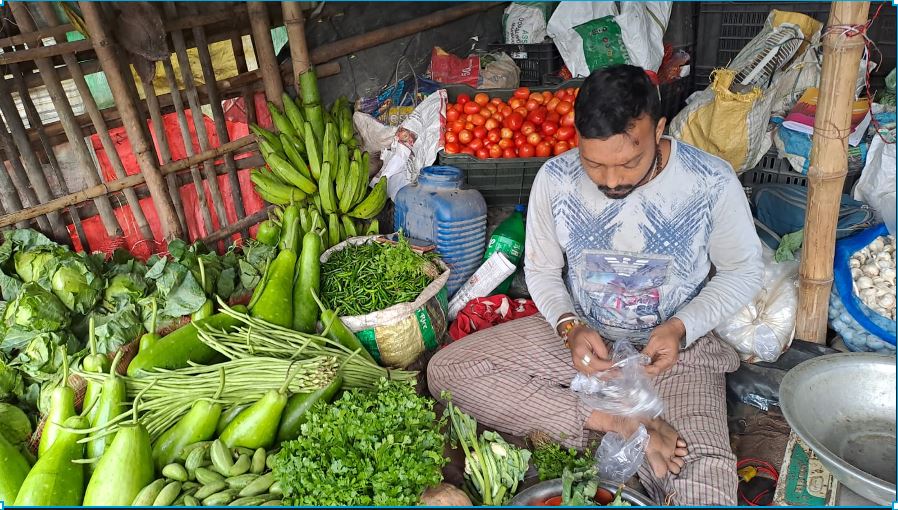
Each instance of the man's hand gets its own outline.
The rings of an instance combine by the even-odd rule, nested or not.
[[[656,376],[672,367],[677,361],[680,349],[681,341],[686,335],[685,325],[678,318],[672,318],[653,330],[643,353],[651,358],[651,364],[646,367],[646,371],[649,375]]]
[[[571,350],[573,365],[575,369],[584,374],[590,374],[610,368],[612,364],[605,343],[599,333],[585,325],[581,325],[571,331],[568,336],[568,344]]]

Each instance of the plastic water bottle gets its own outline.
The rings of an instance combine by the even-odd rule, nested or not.
[[[446,289],[450,299],[480,266],[486,241],[486,223],[487,205],[478,191],[464,187],[464,174],[462,170],[449,166],[432,166],[423,168],[416,183],[403,187],[398,193],[395,200],[394,218],[395,228],[402,229],[409,240],[418,240],[434,244],[438,253],[451,270]]]
[[[524,255],[525,235],[525,206],[517,205],[514,212],[497,227],[491,236],[483,260],[485,261],[496,251],[503,253],[510,262],[519,268]],[[511,275],[494,290],[492,294],[507,294],[515,275]]]

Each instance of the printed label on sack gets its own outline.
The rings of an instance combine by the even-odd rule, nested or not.
[[[376,334],[375,329],[371,328],[354,333],[365,349],[369,352],[378,364],[380,364],[382,360],[376,340]]]
[[[424,345],[427,350],[431,350],[436,349],[438,345],[436,339],[436,335],[429,315],[424,307],[422,307],[415,311],[415,315],[418,323]]]

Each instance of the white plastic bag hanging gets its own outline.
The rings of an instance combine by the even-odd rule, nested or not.
[[[763,256],[765,265],[764,286],[752,302],[727,319],[714,330],[718,336],[738,351],[744,361],[752,362],[756,361],[775,362],[791,343],[795,327],[798,297],[797,281],[798,277],[798,261],[785,261],[777,263],[774,259],[774,251],[764,245]]]
[[[570,388],[588,408],[614,415],[652,419],[657,417],[663,412],[663,404],[645,370],[650,361],[649,357],[639,353],[628,341],[619,341],[614,344],[612,358],[613,366],[608,370],[589,375],[578,373],[571,382]]]
[[[887,143],[879,136],[874,136],[867,157],[866,165],[853,193],[853,198],[869,204],[885,224],[890,234],[895,236],[896,230],[896,143]]]
[[[616,433],[606,433],[594,455],[598,472],[600,479],[620,485],[626,483],[638,470],[645,460],[645,451],[650,439],[649,435],[644,425],[640,425],[637,431],[628,438]]]

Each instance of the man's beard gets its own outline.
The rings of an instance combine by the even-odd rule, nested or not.
[[[631,194],[638,186],[631,186],[612,188],[607,187],[603,186],[597,186],[600,191],[608,198],[614,200],[619,200],[625,198]]]

